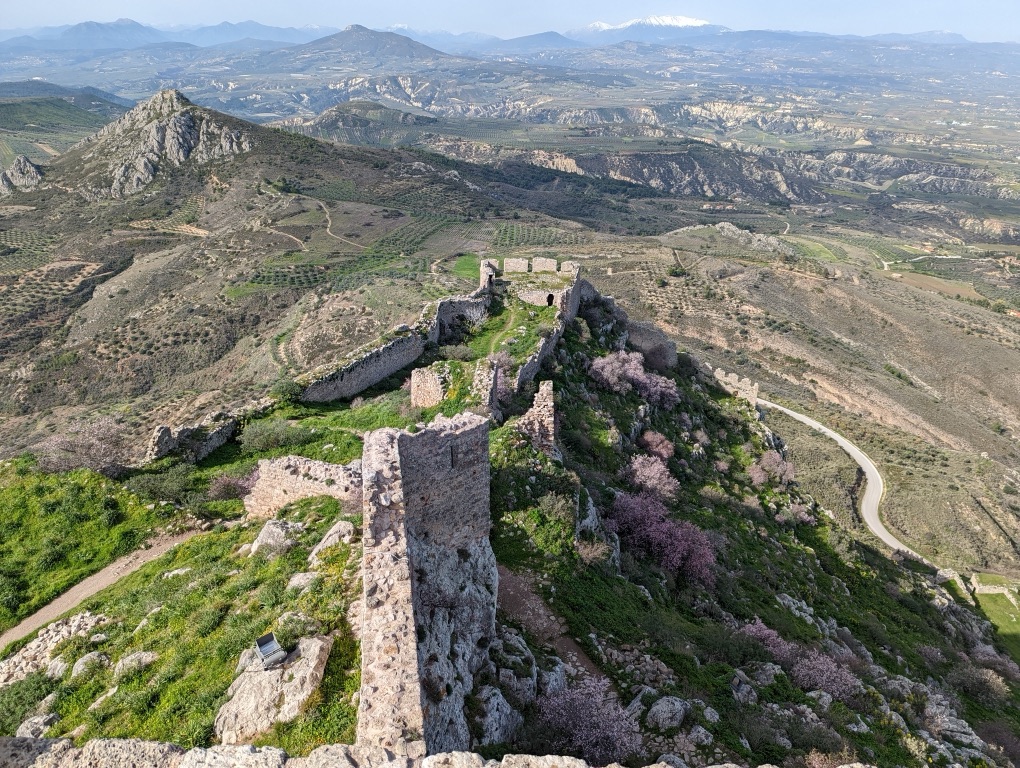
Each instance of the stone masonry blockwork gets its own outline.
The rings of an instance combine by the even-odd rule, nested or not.
[[[357,743],[367,746],[381,746],[409,756],[470,747],[470,736],[464,710],[465,698],[473,689],[475,676],[488,662],[486,647],[495,639],[495,611],[498,575],[488,536],[490,527],[489,498],[488,419],[467,412],[451,419],[440,417],[418,434],[386,428],[367,435],[363,460],[364,524],[364,625],[362,639],[362,684]]]

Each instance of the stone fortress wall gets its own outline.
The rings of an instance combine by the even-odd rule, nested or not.
[[[245,508],[249,518],[270,518],[285,505],[304,498],[319,496],[332,496],[345,502],[352,503],[360,501],[362,496],[362,463],[359,459],[346,465],[341,465],[294,456],[288,456],[279,458],[260,460],[257,466],[257,478],[250,492],[244,499]]]

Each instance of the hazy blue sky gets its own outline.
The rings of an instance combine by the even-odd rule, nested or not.
[[[374,2],[326,2],[319,0],[171,0],[156,2],[152,0],[51,0],[42,4],[0,0],[0,28],[66,24],[87,20],[109,21],[123,16],[154,25],[188,25],[252,19],[268,24],[287,26],[315,24],[342,27],[354,22],[379,28],[403,23],[418,29],[477,30],[506,37],[553,29],[562,31],[599,20],[617,24],[633,17],[657,14],[694,16],[737,29],[764,28],[862,34],[940,30],[959,32],[975,40],[1020,40],[1020,3],[1016,0],[863,0],[840,2],[833,0],[687,0],[680,2],[585,0],[516,0],[512,3],[469,0],[378,0]]]

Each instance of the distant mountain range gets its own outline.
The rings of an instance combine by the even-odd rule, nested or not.
[[[236,23],[225,22],[217,25],[164,31],[127,19],[121,19],[110,23],[86,22],[70,26],[47,27],[31,30],[0,30],[0,47],[8,49],[67,50],[116,50],[131,49],[159,43],[180,42],[204,47],[233,44],[247,40],[256,41],[271,41],[289,44],[302,44],[339,32],[338,28],[324,27],[287,28],[268,26],[252,21]]]
[[[109,23],[91,22],[26,30],[0,30],[0,51],[98,51],[127,50],[164,43],[185,43],[201,47],[222,47],[257,50],[304,44],[332,36],[342,31],[331,27],[274,27],[251,21],[167,30],[160,30],[126,18]],[[623,42],[658,44],[682,43],[722,36],[743,34],[704,20],[681,16],[649,16],[614,25],[600,21],[564,34],[551,31],[506,40],[487,34],[472,32],[456,34],[443,31],[420,31],[401,26],[386,30],[443,52],[456,55],[489,56],[529,55],[538,52],[611,45]],[[837,36],[844,39],[864,39],[879,42],[898,42],[932,44],[968,44],[966,38],[950,32],[925,32],[914,34],[886,34],[863,38]],[[817,33],[793,33],[803,36],[829,38],[834,37]]]

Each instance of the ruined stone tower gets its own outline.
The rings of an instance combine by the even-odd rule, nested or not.
[[[358,728],[358,744],[380,746],[408,755],[470,749],[470,736],[464,711],[465,697],[473,691],[476,674],[488,663],[487,647],[496,638],[495,613],[498,575],[490,543],[488,419],[467,413],[450,419],[441,416],[417,434],[388,428],[366,435],[363,459],[364,525],[364,626],[362,638],[362,686]]]

